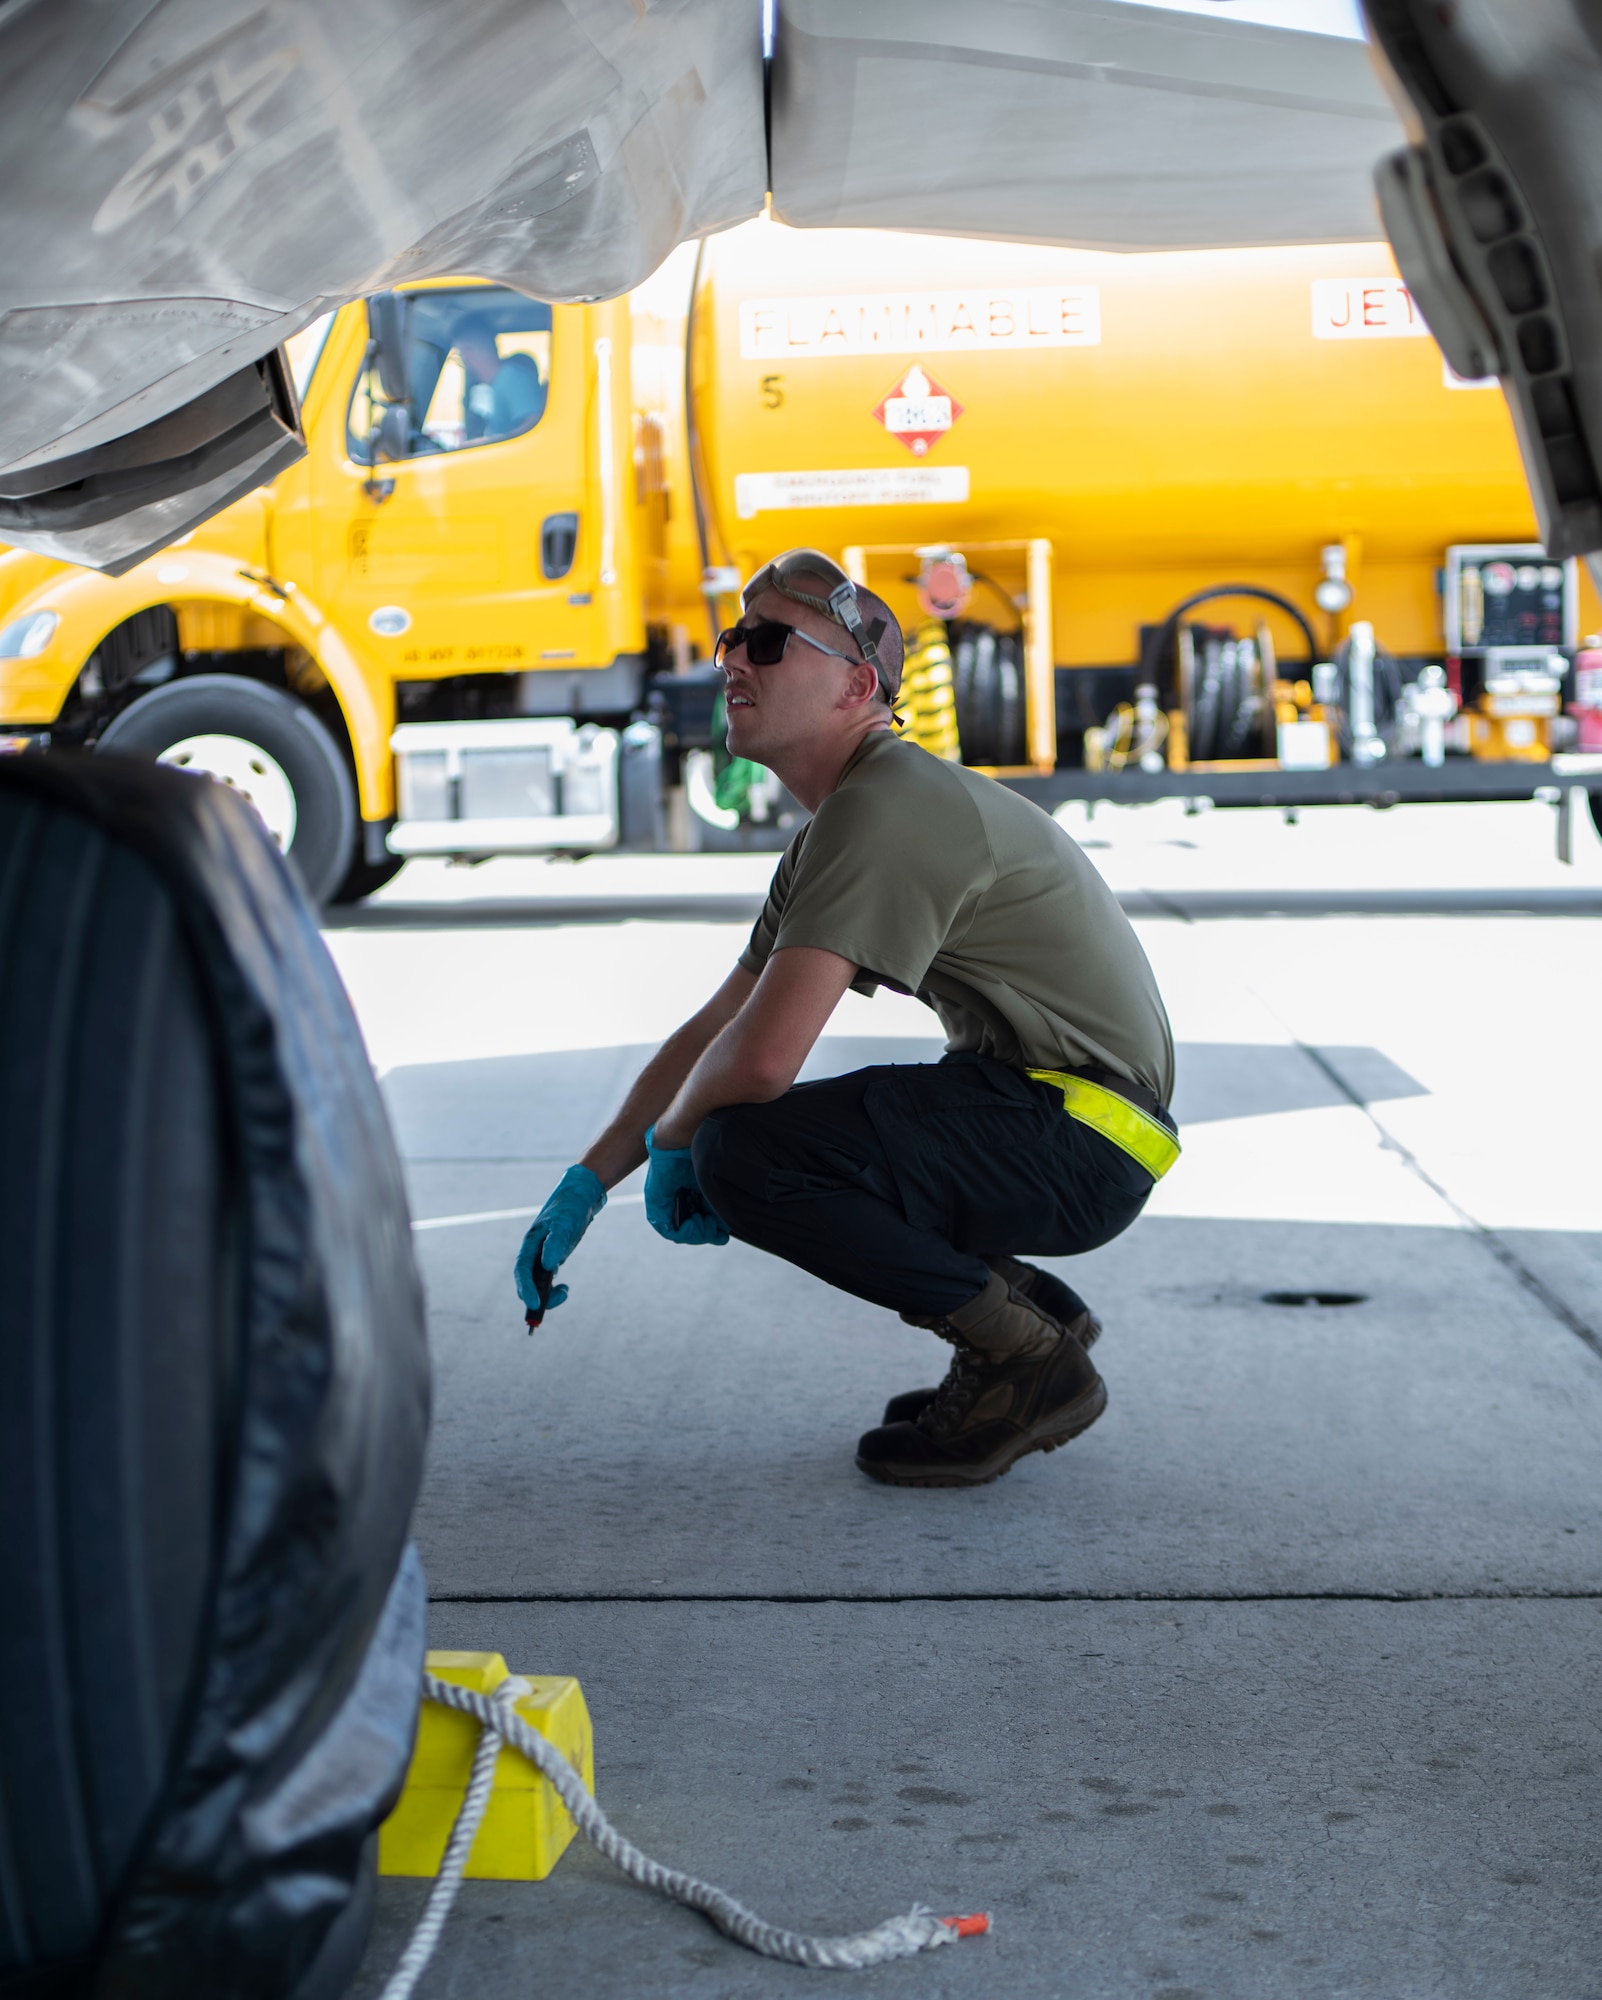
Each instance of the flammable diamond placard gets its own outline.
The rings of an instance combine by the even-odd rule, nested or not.
[[[892,435],[898,437],[915,456],[923,457],[963,413],[963,407],[917,362],[912,363],[872,413]]]

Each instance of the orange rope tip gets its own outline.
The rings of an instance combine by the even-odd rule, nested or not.
[[[963,1916],[944,1917],[938,1920],[954,1931],[958,1938],[983,1935],[989,1932],[990,1920],[988,1913],[976,1913]]]

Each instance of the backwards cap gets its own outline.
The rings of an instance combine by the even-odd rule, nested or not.
[[[845,629],[856,643],[864,661],[874,667],[884,697],[893,707],[896,697],[878,653],[877,643],[885,631],[885,620],[877,618],[865,626],[858,605],[856,584],[834,561],[816,550],[800,549],[785,552],[758,571],[741,593],[742,610],[768,589],[813,610]],[[830,586],[826,597],[799,587],[795,579],[803,576],[820,578]]]

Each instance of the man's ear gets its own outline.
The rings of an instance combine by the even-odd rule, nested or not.
[[[848,705],[854,708],[874,698],[878,691],[878,674],[868,662],[853,662],[847,677],[845,688]]]

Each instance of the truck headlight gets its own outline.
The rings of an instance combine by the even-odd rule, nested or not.
[[[26,659],[35,657],[44,651],[60,623],[58,613],[45,610],[28,614],[0,628],[0,659]]]

